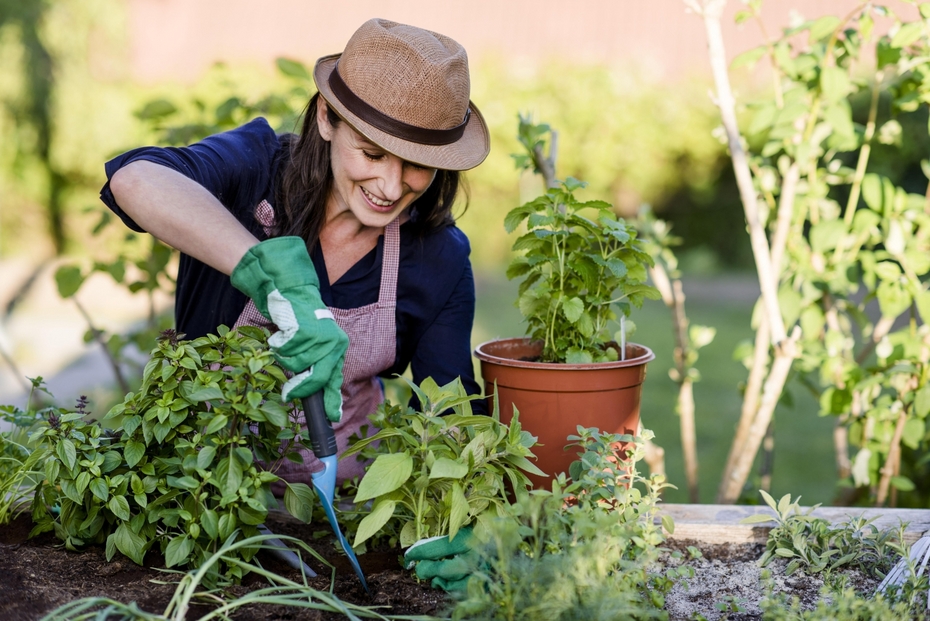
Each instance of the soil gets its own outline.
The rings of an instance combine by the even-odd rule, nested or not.
[[[175,584],[158,584],[175,578],[156,569],[164,562],[151,552],[145,559],[153,567],[140,567],[120,555],[108,564],[101,546],[91,546],[79,553],[66,551],[49,532],[31,540],[27,536],[32,524],[26,515],[0,529],[0,620],[32,621],[67,602],[83,597],[104,596],[126,603],[135,601],[142,610],[162,614],[175,590]],[[768,585],[775,591],[797,596],[806,608],[813,608],[819,599],[824,578],[801,573],[785,576],[786,561],[778,558],[767,567],[772,578],[763,579],[763,569],[757,564],[764,547],[759,544],[703,545],[696,541],[671,539],[665,546],[683,553],[682,561],[667,555],[661,561],[667,566],[690,565],[695,577],[678,582],[666,598],[666,609],[672,621],[697,619],[741,621],[761,619],[759,604]],[[399,549],[370,550],[359,558],[373,597],[367,597],[345,557],[333,547],[331,539],[313,537],[326,526],[301,524],[284,514],[271,514],[267,524],[273,532],[303,539],[336,567],[333,592],[344,601],[362,605],[378,605],[382,614],[409,615],[441,615],[449,603],[444,593],[419,582],[399,564]],[[343,617],[318,611],[278,606],[242,610],[233,617],[239,621],[280,620],[321,621]],[[878,581],[852,569],[841,574],[862,595],[873,593]],[[249,575],[240,585],[228,590],[233,598],[268,585],[261,577]],[[299,573],[273,558],[262,557],[262,565],[284,576],[299,579]],[[311,587],[329,590],[329,573],[310,563],[321,575],[310,580]],[[210,610],[206,607],[193,607],[187,618],[195,620]],[[700,558],[688,559],[688,545],[701,549]]]
[[[709,545],[691,540],[673,539],[664,547],[683,553],[683,561],[675,561],[667,555],[661,560],[668,566],[689,565],[694,571],[695,577],[679,581],[667,596],[665,608],[671,621],[685,621],[703,617],[708,620],[749,621],[763,618],[759,604],[769,588],[773,594],[785,594],[790,598],[797,597],[804,609],[813,609],[822,598],[821,590],[825,583],[822,575],[808,575],[800,570],[789,576],[784,573],[789,561],[781,558],[774,559],[763,569],[758,562],[764,551],[764,544],[733,544]],[[871,596],[880,581],[856,569],[841,569],[834,572],[833,578],[846,581],[846,585],[865,597]],[[701,550],[701,557],[689,560],[687,546],[693,546]],[[767,580],[762,577],[765,571],[771,575]]]
[[[163,561],[150,551],[145,560],[151,567],[141,567],[120,555],[107,563],[103,546],[90,546],[80,552],[66,551],[53,534],[45,533],[33,539],[27,538],[32,525],[28,514],[0,528],[0,620],[33,621],[65,603],[84,597],[103,596],[125,603],[134,602],[145,611],[159,614],[164,612],[176,588],[175,584],[159,584],[153,581],[177,581],[175,575],[162,572]],[[337,568],[333,592],[344,601],[359,605],[380,606],[379,613],[401,615],[440,614],[446,606],[446,594],[418,581],[398,562],[402,551],[391,549],[371,550],[358,558],[373,596],[365,593],[347,559],[333,547],[332,540],[315,538],[313,533],[329,527],[295,522],[289,516],[270,514],[266,524],[276,534],[294,536],[308,543]],[[345,617],[319,611],[281,606],[264,606],[253,609],[243,609],[234,616],[237,621],[326,621]],[[307,563],[321,575],[307,580],[312,587],[326,592],[330,586],[330,570],[311,558]],[[260,576],[248,575],[239,586],[229,589],[229,596],[238,597],[251,590],[269,586]],[[260,554],[263,566],[285,577],[300,580],[300,573],[275,559]],[[209,607],[193,607],[187,617],[194,620],[207,613]]]

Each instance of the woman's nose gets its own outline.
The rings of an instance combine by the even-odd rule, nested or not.
[[[403,193],[403,174],[405,169],[403,160],[393,155],[389,155],[384,163],[384,167],[382,170],[382,190],[385,199],[393,201],[399,199]]]

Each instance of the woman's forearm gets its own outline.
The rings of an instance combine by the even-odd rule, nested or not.
[[[171,169],[148,161],[134,161],[114,173],[110,181],[110,188],[119,206],[141,227],[163,242],[192,257],[228,275],[238,263],[246,251],[258,241],[213,195],[198,183]]]

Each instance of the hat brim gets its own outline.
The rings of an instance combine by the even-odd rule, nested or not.
[[[329,85],[329,77],[341,55],[340,53],[320,58],[314,67],[314,79],[320,94],[342,119],[373,143],[404,160],[429,168],[464,171],[476,167],[488,156],[490,145],[490,139],[487,126],[479,110],[470,101],[471,114],[460,139],[452,143],[443,145],[426,145],[402,139],[387,133],[367,123],[347,109],[335,95]]]

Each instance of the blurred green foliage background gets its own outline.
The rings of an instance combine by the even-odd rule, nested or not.
[[[513,303],[515,288],[502,277],[512,242],[503,229],[504,213],[542,191],[539,178],[517,172],[509,155],[517,151],[517,113],[528,113],[559,131],[558,174],[588,181],[585,199],[605,199],[629,217],[645,202],[684,239],[679,251],[685,278],[753,271],[742,212],[727,153],[718,136],[719,116],[708,95],[709,76],[660,83],[634,68],[570,64],[556,59],[530,68],[487,57],[472,65],[472,97],[489,124],[493,148],[485,164],[467,175],[471,200],[459,223],[470,239],[480,299],[474,341],[523,332]],[[163,99],[179,106],[163,123],[172,126],[208,117],[232,97],[253,102],[271,93],[283,93],[298,109],[313,91],[310,80],[295,92],[293,78],[251,66],[216,66],[195,85],[169,84],[141,86],[129,80],[125,4],[115,0],[0,0],[0,260],[24,256],[37,264],[54,256],[98,257],[118,252],[128,243],[123,226],[106,226],[98,236],[91,234],[106,212],[96,196],[104,181],[103,162],[119,152],[163,139],[157,125],[139,119],[147,103]],[[732,356],[737,343],[750,337],[752,301],[704,297],[688,302],[692,322],[718,328],[717,340],[700,354],[703,379],[695,388],[703,502],[711,501],[738,415],[745,369]],[[793,405],[779,406],[775,428],[784,433],[771,492],[801,494],[810,502],[829,502],[833,489],[831,422],[816,417],[817,405],[795,386]],[[651,302],[636,317],[637,339],[656,350],[643,397],[643,419],[664,448],[671,482],[684,485],[673,382],[665,375],[672,362],[671,322],[661,302]],[[927,125],[925,109],[902,118],[904,150],[875,149],[870,167],[894,178],[924,181],[918,162],[929,146],[912,138],[927,132],[908,132],[909,123]],[[746,93],[753,90],[747,76],[734,71],[733,78]],[[865,116],[865,102],[852,102],[857,116]],[[685,500],[685,491],[671,491],[668,500]],[[230,117],[233,124],[247,119]]]

